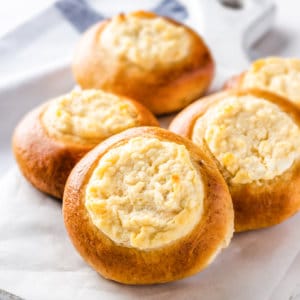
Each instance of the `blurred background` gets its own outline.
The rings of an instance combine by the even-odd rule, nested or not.
[[[300,2],[293,0],[133,0],[31,0],[24,1],[15,0],[1,1],[0,16],[0,88],[18,79],[27,77],[33,73],[42,73],[46,70],[70,64],[74,47],[81,33],[89,26],[97,21],[123,11],[130,11],[139,9],[152,10],[160,14],[171,17],[188,24],[201,34],[212,51],[215,58],[218,70],[218,75],[213,86],[218,88],[225,78],[246,68],[251,61],[257,58],[271,55],[297,57],[300,52],[300,21],[299,16]]]
[[[265,41],[271,49],[273,47],[272,54],[293,55],[297,56],[300,49],[300,24],[299,13],[300,5],[299,1],[291,0],[273,0],[277,7],[276,21],[273,28],[269,36],[267,36]],[[0,16],[0,37],[12,30],[17,26],[25,22],[56,2],[56,0],[29,0],[25,1],[15,0],[11,0],[7,1],[1,1]],[[101,6],[100,4],[108,0],[89,0],[89,3]],[[135,5],[144,1],[128,0]],[[199,2],[203,1],[210,2],[215,0],[199,0]],[[190,2],[182,0],[183,3]],[[244,0],[245,2],[254,0]],[[111,3],[116,1],[110,0]],[[262,0],[257,0],[255,1],[259,2]],[[41,30],[41,28],[37,28],[37,30]]]

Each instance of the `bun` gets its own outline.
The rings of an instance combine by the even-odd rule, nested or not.
[[[187,140],[164,129],[153,127],[140,127],[127,130],[106,140],[91,151],[75,166],[68,179],[64,192],[63,211],[65,226],[74,245],[83,258],[98,272],[105,278],[128,284],[152,284],[173,281],[193,274],[203,269],[212,261],[222,248],[227,246],[233,233],[233,211],[229,191],[209,152],[204,148],[197,147]]]
[[[224,89],[236,88],[241,89],[258,89],[277,94],[277,95],[285,98],[292,102],[298,107],[300,107],[300,59],[292,58],[268,57],[255,61],[247,71],[228,80],[224,85]]]
[[[176,111],[184,107],[204,93],[211,83],[214,71],[214,64],[211,54],[201,38],[193,31],[184,25],[167,18],[162,17],[149,12],[138,11],[130,14],[121,14],[93,26],[82,37],[77,47],[73,61],[73,73],[76,80],[82,88],[99,88],[135,99],[143,104],[156,114],[164,114]]]
[[[146,125],[158,126],[158,122],[152,114],[140,104],[127,98],[117,96],[98,90],[87,90],[85,91],[75,91],[48,102],[28,113],[16,128],[13,137],[13,151],[18,164],[25,177],[38,189],[57,198],[62,198],[64,186],[69,173],[82,156],[107,137],[131,127]]]
[[[206,97],[192,104],[179,114],[170,125],[170,130],[185,137],[189,138],[198,145],[205,143],[215,157],[226,180],[232,197],[235,213],[235,231],[243,231],[265,227],[277,224],[288,218],[300,209],[300,175],[299,171],[300,165],[300,114],[298,110],[293,104],[278,96],[258,90],[238,91],[231,90]]]

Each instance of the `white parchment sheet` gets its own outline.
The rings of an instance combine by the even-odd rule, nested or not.
[[[206,299],[210,300],[229,299],[257,300],[270,299],[287,299],[286,295],[293,295],[295,300],[300,293],[299,276],[300,257],[299,253],[300,247],[299,229],[300,225],[300,213],[282,224],[271,228],[235,235],[229,248],[225,249],[207,269],[197,275],[174,283],[159,285],[138,287],[121,285],[104,279],[91,269],[81,258],[77,253],[70,242],[64,228],[60,202],[39,192],[23,179],[16,166],[3,177],[0,183],[1,198],[0,209],[0,287],[25,298],[34,300],[47,299],[156,299]],[[284,289],[277,289],[281,283]],[[285,277],[290,268],[289,278]]]

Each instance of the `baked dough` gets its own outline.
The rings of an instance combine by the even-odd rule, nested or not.
[[[16,128],[13,138],[13,149],[18,164],[25,177],[38,189],[55,197],[62,198],[65,182],[72,168],[82,156],[100,142],[112,135],[132,127],[146,125],[158,126],[158,122],[152,114],[139,103],[124,97],[120,97],[100,90],[87,90],[83,91],[77,90],[47,102],[26,115]]]
[[[225,84],[225,88],[258,89],[268,91],[279,95],[288,99],[300,107],[300,59],[294,58],[269,57],[255,61],[246,72],[232,78]]]
[[[212,261],[222,248],[227,246],[233,234],[233,208],[228,188],[214,161],[206,148],[197,147],[191,142],[164,129],[153,127],[140,127],[127,130],[106,140],[91,151],[75,166],[68,179],[65,189],[63,205],[63,213],[66,227],[73,244],[85,260],[98,272],[106,278],[126,284],[149,284],[165,282],[180,279],[200,271]]]
[[[218,162],[220,168],[229,186],[235,211],[235,231],[241,231],[265,227],[279,223],[297,212],[300,208],[300,114],[297,108],[290,102],[273,94],[257,90],[231,91],[220,93],[202,99],[188,107],[177,116],[170,125],[170,130],[189,138],[197,145],[206,144]]]
[[[143,104],[156,114],[164,114],[179,110],[203,94],[207,89],[212,80],[214,71],[214,64],[210,52],[202,40],[194,31],[183,25],[167,18],[161,17],[149,12],[140,11],[127,14],[121,14],[103,22],[96,24],[85,33],[78,44],[73,61],[73,73],[78,84],[83,88],[99,88],[135,99]]]

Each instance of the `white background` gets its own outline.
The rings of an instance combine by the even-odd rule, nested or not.
[[[259,47],[262,51],[262,55],[271,55],[296,56],[300,57],[300,19],[299,15],[300,7],[300,1],[294,0],[274,0],[278,8],[276,22],[273,30]],[[53,3],[55,0],[28,0],[24,1],[20,0],[0,0],[0,37],[11,30],[16,26],[24,22],[37,13]],[[216,0],[208,0],[212,2]]]

